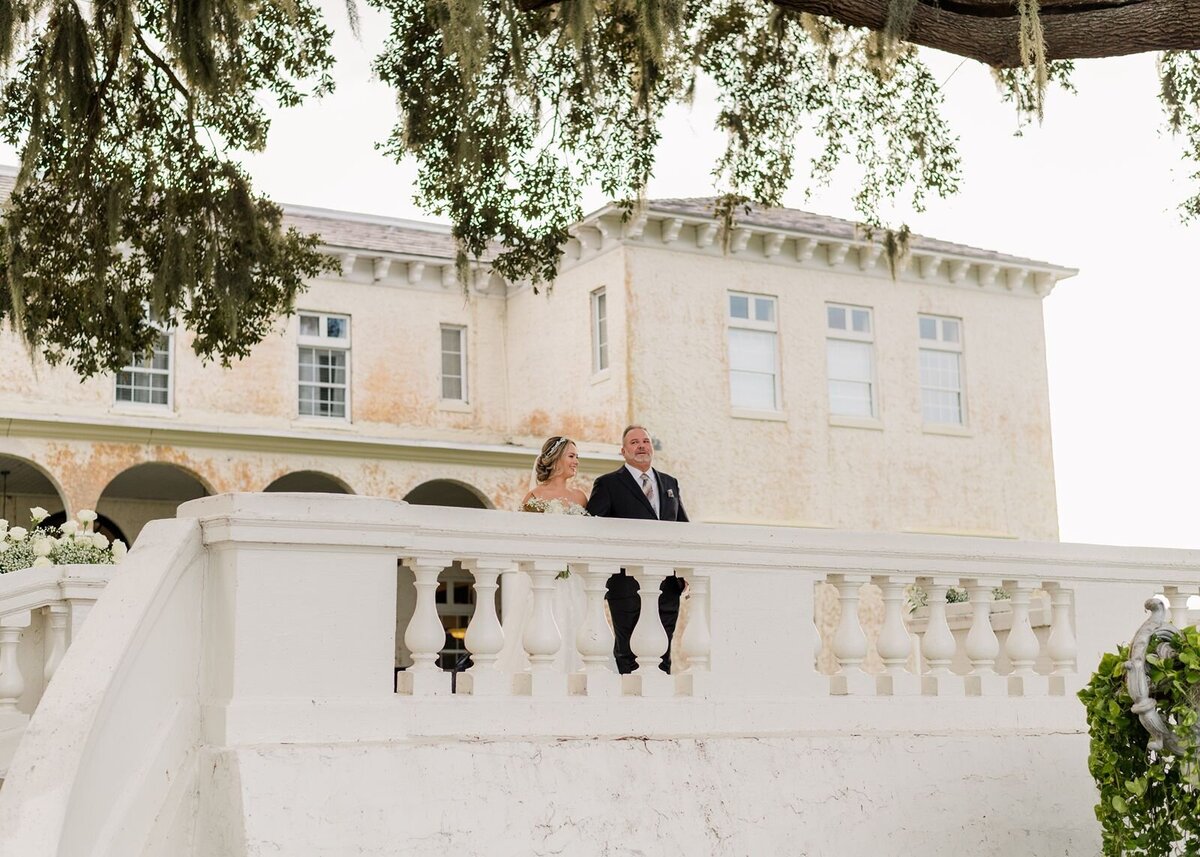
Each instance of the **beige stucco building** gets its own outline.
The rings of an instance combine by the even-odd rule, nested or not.
[[[230,370],[196,360],[186,331],[165,331],[160,352],[119,374],[84,380],[29,356],[9,330],[0,335],[0,468],[6,518],[17,522],[34,503],[54,511],[96,507],[114,532],[133,538],[148,519],[172,514],[177,502],[208,493],[269,490],[342,491],[432,503],[513,508],[527,488],[532,458],[545,436],[564,432],[580,442],[585,479],[615,467],[622,426],[634,421],[649,425],[660,446],[655,463],[680,478],[693,520],[1056,539],[1057,529],[1041,300],[1071,269],[916,237],[893,276],[879,245],[864,238],[847,222],[791,210],[756,211],[723,238],[703,200],[663,200],[628,221],[617,208],[602,209],[574,228],[559,278],[549,291],[505,282],[481,265],[465,290],[455,278],[449,230],[428,224],[296,207],[287,209],[292,224],[321,233],[325,251],[340,260],[340,272],[315,279],[271,335]]]

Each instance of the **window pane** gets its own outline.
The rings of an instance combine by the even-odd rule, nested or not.
[[[770,322],[774,322],[774,300],[769,298],[755,298],[755,318],[757,321]]]
[[[950,343],[959,343],[959,323],[955,320],[945,318],[942,322],[943,341]]]
[[[331,317],[326,319],[326,333],[329,338],[338,339],[346,338],[347,333],[347,328],[346,319]]]
[[[452,400],[460,400],[463,398],[461,377],[444,376],[442,380],[442,398]]]
[[[921,339],[932,340],[937,340],[937,324],[936,319],[924,317],[919,317],[919,334]]]
[[[731,398],[733,406],[750,409],[763,410],[776,410],[775,389],[775,379],[773,374],[767,374],[751,372],[732,371],[730,375],[731,383]]]
[[[831,329],[846,330],[846,312],[844,307],[828,306],[827,313],[828,327]]]
[[[319,316],[300,315],[300,334],[306,336],[319,336],[320,332],[319,323]]]
[[[857,332],[870,333],[870,314],[869,310],[861,309],[853,309],[851,313],[852,325],[852,329]]]
[[[776,334],[768,331],[757,331],[732,328],[728,331],[729,339],[730,369],[736,371],[750,371],[774,374],[776,366],[775,349]]]
[[[831,413],[842,415],[869,417],[873,416],[871,387],[869,383],[841,381],[830,379],[829,384],[830,403]]]
[[[730,317],[749,320],[749,300],[748,296],[740,295],[729,295],[730,307]]]
[[[461,349],[461,330],[454,328],[442,328],[441,335],[443,352],[453,352],[458,353]]]
[[[606,319],[606,292],[601,292],[596,295],[596,312],[598,320],[602,322]]]
[[[872,346],[868,343],[830,339],[827,343],[828,371],[830,380],[846,380],[868,382],[872,381]]]

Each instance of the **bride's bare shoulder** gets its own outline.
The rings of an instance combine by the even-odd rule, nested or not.
[[[589,499],[589,495],[581,489],[571,488],[571,500],[581,506],[586,507]]]

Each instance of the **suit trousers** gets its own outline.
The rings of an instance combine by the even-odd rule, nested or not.
[[[634,672],[638,665],[630,646],[630,639],[640,615],[641,606],[640,587],[636,579],[622,571],[618,574],[612,575],[607,582],[606,600],[609,606],[615,636],[614,653],[619,672],[625,674]],[[670,644],[678,618],[680,598],[683,587],[682,579],[672,576],[664,579],[660,585],[659,615],[668,637],[668,646],[659,667],[669,675],[671,668]]]

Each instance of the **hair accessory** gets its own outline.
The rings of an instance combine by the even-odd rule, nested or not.
[[[568,440],[566,436],[561,436],[550,449],[546,452],[544,457],[548,458],[554,455],[557,450]]]

